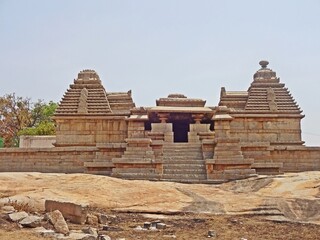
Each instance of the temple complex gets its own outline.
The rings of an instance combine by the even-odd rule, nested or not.
[[[0,150],[0,161],[14,156],[18,159],[24,159],[26,166],[25,171],[60,172],[81,172],[105,175],[128,179],[139,179],[172,181],[192,183],[216,183],[230,180],[246,178],[258,174],[280,174],[284,172],[292,172],[310,170],[320,170],[320,147],[306,147],[301,138],[301,120],[304,115],[287,88],[269,67],[267,61],[260,61],[260,68],[253,76],[253,80],[247,91],[228,91],[222,86],[220,94],[220,100],[217,106],[207,106],[205,100],[189,98],[182,94],[170,94],[166,97],[157,99],[155,106],[136,107],[130,92],[108,92],[103,86],[98,74],[92,70],[81,71],[64,95],[55,114],[56,132],[54,147],[33,149],[32,147],[15,150]],[[23,169],[13,165],[9,165],[18,171]],[[41,160],[44,155],[48,162]],[[3,165],[0,170],[5,171]]]

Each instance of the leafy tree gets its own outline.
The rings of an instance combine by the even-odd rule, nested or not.
[[[29,98],[18,97],[13,93],[0,98],[0,134],[4,141],[4,146],[9,147],[7,146],[12,146],[16,145],[17,141],[17,135],[18,131],[26,127],[31,125],[31,116],[30,107],[31,103]]]
[[[55,128],[53,120],[52,122],[52,117],[58,105],[52,101],[47,104],[41,100],[39,100],[35,103],[31,102],[30,98],[17,97],[14,93],[0,97],[0,137],[2,137],[4,141],[4,146],[7,147],[18,146],[18,140],[20,135],[50,135],[55,133]]]

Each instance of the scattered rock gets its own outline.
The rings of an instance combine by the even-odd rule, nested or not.
[[[176,235],[172,234],[173,235],[163,235],[163,238],[175,238],[173,239],[177,238]]]
[[[154,226],[152,226],[148,229],[151,231],[157,231],[158,229]]]
[[[29,215],[24,211],[20,211],[22,212],[15,212],[8,215],[9,219],[14,222],[20,221],[21,220],[27,217]]]
[[[109,227],[108,225],[103,225],[102,228],[102,230],[107,231]]]
[[[51,237],[55,235],[56,234],[54,230],[48,229],[43,228],[45,227],[37,227],[33,230],[35,231],[39,233],[41,233],[39,234],[43,237]]]
[[[98,237],[88,234],[86,234],[81,231],[72,230],[69,234],[68,239],[81,240],[96,240],[97,238]]]
[[[14,207],[12,206],[4,206],[2,207],[1,208],[1,213],[5,213],[8,214],[12,213],[16,211]]]
[[[205,219],[193,218],[195,219],[191,219],[196,223],[204,223],[205,221]]]
[[[102,227],[102,230],[107,231],[123,231],[123,229],[119,227],[115,226],[111,226],[105,225]]]
[[[107,224],[109,220],[108,221],[108,216],[104,214],[98,214],[98,222],[101,224]]]
[[[154,227],[156,227],[157,224],[162,222],[159,220],[155,220],[151,222],[151,226]]]
[[[81,232],[92,235],[97,237],[98,235],[97,229],[95,228],[89,227],[81,230],[83,231]]]
[[[50,222],[51,222],[58,233],[68,234],[69,233],[69,229],[67,224],[62,214],[59,210],[55,210],[55,211],[48,213],[47,212],[47,216]]]
[[[157,223],[156,226],[157,229],[165,229],[166,228],[166,224],[159,222],[161,223]]]
[[[230,222],[234,224],[236,224],[240,222],[236,219],[231,219]]]
[[[24,227],[28,227],[32,228],[39,227],[41,224],[42,217],[31,215],[33,216],[28,216],[20,221],[19,220],[19,224],[20,224]]]
[[[208,233],[208,237],[212,238],[210,237],[216,237],[217,235],[215,231],[213,230],[209,230]]]
[[[107,235],[100,235],[98,238],[98,240],[111,240],[111,238]]]
[[[90,225],[98,225],[99,221],[97,216],[92,214],[88,214],[87,217],[86,223]]]
[[[151,227],[151,223],[149,222],[144,222],[143,228],[144,226],[145,229],[149,229]]]
[[[137,231],[142,231],[147,230],[147,229],[140,227],[142,226],[138,226],[133,229]]]

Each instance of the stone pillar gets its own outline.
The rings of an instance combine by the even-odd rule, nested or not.
[[[201,134],[210,132],[210,124],[201,124],[200,122],[198,123],[188,125],[190,126],[190,130],[188,134],[188,142],[199,143],[201,139],[200,140],[200,136]]]
[[[155,135],[163,136],[163,141],[168,142],[173,142],[173,128],[172,123],[152,123],[151,126],[151,135]]]
[[[193,118],[196,124],[200,124],[200,123],[204,116],[204,114],[192,114],[192,118]]]
[[[168,113],[159,113],[157,114],[159,119],[160,119],[161,123],[166,123],[168,119],[169,115]]]

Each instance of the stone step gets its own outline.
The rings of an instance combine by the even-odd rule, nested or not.
[[[206,174],[206,169],[204,168],[200,168],[198,169],[164,169],[163,172],[165,174]]]
[[[215,180],[199,179],[178,179],[180,180],[176,179],[160,179],[160,181],[172,182],[176,182],[190,184],[219,184],[227,182],[226,180]]]
[[[203,161],[202,155],[201,157],[197,156],[199,157],[189,156],[162,156],[162,159],[165,161],[169,161],[167,162],[174,161],[183,161],[187,160],[192,161]]]
[[[206,166],[207,165],[203,162],[192,161],[184,163],[176,162],[167,162],[163,163],[163,168],[173,169],[177,168],[178,169],[184,169],[201,168],[205,168]]]
[[[85,170],[84,173],[89,174],[99,175],[110,176],[112,175],[112,171],[110,170],[98,170],[94,169],[96,170]]]
[[[110,176],[124,179],[137,180],[159,180],[161,177],[161,175],[156,173],[112,173],[112,175]]]
[[[191,146],[163,146],[163,149],[168,150],[188,150],[197,151],[201,151],[201,147]]]
[[[203,159],[203,155],[197,154],[173,154],[163,153],[162,157],[169,159]]]
[[[185,180],[192,179],[203,180],[207,179],[207,178],[206,174],[163,174],[162,177],[162,179],[168,179]]]
[[[115,168],[111,171],[114,173],[120,173],[118,174],[127,173],[143,173],[148,174],[152,173],[151,174],[155,173],[155,168]]]
[[[163,159],[163,163],[166,164],[201,164],[205,165],[205,163],[203,159]]]

